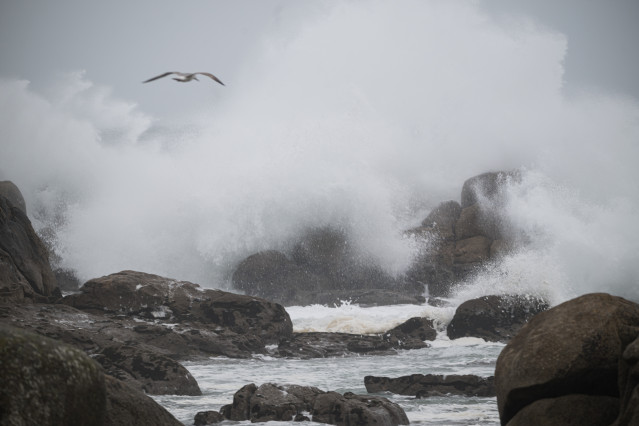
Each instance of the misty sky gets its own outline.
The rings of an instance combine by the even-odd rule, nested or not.
[[[27,79],[35,90],[46,87],[63,73],[84,70],[87,80],[111,88],[115,96],[140,106],[143,111],[155,114],[172,114],[177,109],[208,104],[225,95],[224,88],[218,87],[181,87],[169,80],[142,85],[141,81],[165,71],[211,71],[232,88],[243,63],[263,41],[264,34],[294,28],[312,8],[314,14],[323,7],[321,2],[300,2],[288,0],[212,0],[191,0],[181,3],[154,0],[101,2],[78,0],[25,0],[21,1],[3,0],[0,4],[0,77]],[[497,22],[525,15],[538,25],[565,35],[569,44],[565,61],[564,89],[567,95],[585,90],[600,90],[639,98],[639,54],[636,45],[639,40],[639,2],[635,0],[574,0],[552,1],[522,0],[485,0],[478,3]],[[179,97],[188,97],[188,105],[179,104],[176,90],[181,90]]]

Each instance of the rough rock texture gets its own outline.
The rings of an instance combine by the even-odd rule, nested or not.
[[[22,209],[14,205],[6,198],[0,195],[0,300],[10,300],[15,302],[34,301],[47,301],[62,297],[49,263],[47,250],[42,242],[35,232],[28,218]]]
[[[105,369],[108,374],[148,394],[159,395],[165,394],[186,395],[201,395],[201,391],[196,380],[192,376],[186,368],[176,361],[154,351],[144,349],[138,346],[114,343],[101,349],[94,357]]]
[[[209,329],[214,330],[221,328],[237,334],[250,334],[262,340],[263,344],[273,344],[292,334],[292,324],[289,316],[281,305],[259,298],[230,293],[219,290],[201,290],[197,284],[174,280],[156,275],[133,271],[124,271],[88,281],[81,289],[81,293],[64,297],[64,303],[85,311],[117,314],[165,323],[180,322],[188,322],[200,324]]]
[[[482,397],[495,396],[494,379],[493,377],[484,378],[472,375],[433,375],[414,374],[412,375],[394,378],[371,376],[366,376],[364,380],[367,391],[371,393],[377,393],[386,391],[397,394],[404,395],[410,395],[422,398],[433,396],[448,395],[480,396]]]
[[[501,423],[507,424],[527,406],[541,400],[562,398],[571,395],[586,395],[617,398],[621,413],[615,425],[631,425],[637,418],[637,361],[639,354],[636,341],[639,336],[639,305],[622,298],[600,293],[582,296],[559,305],[532,318],[507,345],[502,351],[496,363],[495,383]],[[608,400],[602,399],[597,409],[604,412],[610,404]],[[536,424],[545,424],[544,408],[536,411],[540,415]],[[564,415],[580,418],[578,406]],[[582,425],[598,424],[593,421]]]
[[[103,426],[183,426],[183,423],[179,421],[164,408],[158,404],[152,399],[139,391],[124,383],[106,374],[105,378],[107,394],[106,407],[106,413]],[[91,425],[95,423],[86,423],[83,425]]]
[[[522,238],[513,232],[511,226],[501,212],[506,201],[506,187],[509,183],[519,181],[520,175],[516,172],[489,172],[470,178],[464,183],[461,193],[461,204],[454,201],[447,201],[436,207],[422,223],[420,227],[409,230],[405,233],[420,242],[423,247],[422,252],[408,272],[406,277],[409,281],[427,284],[430,296],[447,296],[452,286],[467,277],[488,262],[498,259],[512,250]]]
[[[502,296],[491,295],[465,301],[458,307],[453,318],[447,328],[447,334],[449,338],[454,339],[462,337],[478,337],[490,341],[497,341],[506,342],[519,331],[522,326],[535,315],[548,309],[549,305],[546,301],[532,296],[522,296],[518,295]]]
[[[329,392],[318,395],[314,403],[312,421],[338,425],[356,426],[354,425],[378,425],[389,426],[409,424],[408,418],[401,407],[385,398],[377,396],[358,395],[348,392],[343,395],[335,392]]]
[[[0,385],[0,425],[104,425],[106,392],[103,372],[99,366],[81,351],[42,336],[4,325],[0,325]]]
[[[424,303],[424,285],[415,282],[409,283],[391,276],[369,259],[365,258],[354,249],[344,233],[330,228],[320,228],[309,232],[295,244],[289,256],[279,251],[269,250],[253,254],[240,263],[232,277],[234,287],[250,295],[267,298],[287,306],[318,303],[327,304],[340,304],[346,300],[367,305],[383,305],[401,303]]]
[[[408,420],[404,411],[397,405],[382,397],[358,395],[347,393],[343,395],[335,392],[325,392],[315,387],[292,385],[279,385],[271,383],[265,383],[258,387],[254,384],[247,385],[238,390],[234,396],[232,404],[222,407],[221,412],[224,418],[235,421],[249,420],[253,422],[307,420],[307,415],[312,415],[312,421],[338,425],[362,425],[366,424],[391,425],[408,424]]]

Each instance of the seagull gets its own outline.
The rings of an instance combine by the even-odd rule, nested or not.
[[[205,72],[186,73],[180,72],[167,72],[151,78],[142,83],[147,83],[167,76],[173,74],[177,75],[179,77],[172,78],[176,81],[181,82],[189,82],[193,80],[199,81],[196,75],[198,74],[203,75],[209,77],[220,84],[224,86],[224,83],[217,78],[213,74]]]

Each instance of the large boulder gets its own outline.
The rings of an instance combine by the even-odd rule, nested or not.
[[[371,393],[389,392],[402,395],[410,395],[418,398],[422,398],[434,396],[449,395],[477,396],[486,397],[495,396],[494,377],[485,378],[472,375],[432,375],[414,374],[412,375],[395,378],[372,376],[366,376],[364,380],[367,391]]]
[[[546,301],[537,297],[517,295],[503,296],[491,295],[465,301],[457,308],[453,318],[447,327],[447,334],[450,339],[455,339],[463,337],[478,337],[490,341],[506,342],[519,331],[522,326],[535,315],[548,309],[549,305]]]
[[[16,206],[7,198],[0,194],[0,299],[10,300],[18,302],[29,301],[45,301],[62,297],[49,262],[47,249],[35,232],[26,214],[20,207]]]
[[[0,383],[0,424],[21,426],[34,425],[104,425],[106,392],[104,377],[101,367],[81,351],[48,338],[16,328],[0,324]]]
[[[162,323],[186,322],[201,324],[206,328],[214,330],[227,330],[236,334],[257,336],[264,344],[276,344],[292,334],[292,321],[282,305],[259,298],[210,289],[203,290],[196,284],[135,271],[123,271],[91,280],[84,284],[79,293],[65,297],[63,303],[93,313],[108,313]]]
[[[506,346],[498,357],[495,374],[498,407],[502,424],[528,424],[515,419],[523,416],[537,424],[559,424],[546,417],[551,412],[562,412],[564,416],[574,418],[581,426],[600,424],[595,417],[585,418],[580,407],[588,405],[601,413],[610,412],[610,398],[617,398],[617,408],[620,412],[616,425],[631,425],[638,418],[637,397],[637,361],[639,354],[637,339],[639,335],[639,305],[619,297],[599,293],[585,295],[566,302],[533,317]],[[588,401],[577,404],[566,403],[566,398],[571,395],[592,396]],[[525,408],[527,415],[522,414]]]
[[[505,198],[505,186],[510,182],[517,182],[521,180],[521,174],[517,171],[497,171],[495,172],[487,172],[470,178],[465,181],[462,187],[461,196],[461,208],[463,209],[478,203],[489,203],[497,205],[501,205]]]

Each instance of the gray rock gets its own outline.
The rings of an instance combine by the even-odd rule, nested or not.
[[[611,425],[617,417],[619,410],[619,401],[617,397],[573,394],[558,397],[538,400],[528,405],[521,410],[508,422],[508,426],[537,426],[541,424],[545,426],[576,426],[599,425]]]
[[[449,338],[454,339],[465,337],[478,337],[490,341],[497,341],[506,342],[519,331],[521,327],[535,315],[548,309],[549,306],[547,302],[536,297],[519,295],[501,296],[491,295],[465,301],[458,307],[453,318],[447,327],[447,334]]]
[[[553,399],[575,394],[613,397],[620,400],[621,411],[618,425],[630,425],[637,416],[636,400],[637,386],[635,372],[639,351],[634,343],[639,336],[639,305],[622,298],[600,293],[581,296],[554,307],[533,317],[510,341],[498,357],[495,374],[498,407],[502,424],[506,424],[527,406],[543,399]],[[546,424],[547,419],[540,415],[536,424]],[[609,405],[605,401],[600,410]],[[594,421],[583,425],[596,424]],[[579,414],[577,408],[574,417]]]
[[[348,392],[343,395],[336,392],[327,392],[317,396],[314,403],[312,421],[337,425],[353,426],[358,425],[375,425],[392,426],[409,424],[408,419],[403,409],[398,405],[385,398],[377,396],[362,395],[358,395]]]
[[[2,324],[0,328],[0,370],[0,424],[21,426],[36,425],[104,425],[106,396],[105,379],[100,366],[79,350],[45,337]]]
[[[371,376],[366,376],[364,380],[367,391],[371,393],[376,393],[388,391],[395,394],[416,396],[418,398],[424,398],[433,396],[448,395],[478,396],[485,397],[495,396],[494,379],[493,377],[484,378],[472,375],[433,375],[414,374],[412,375],[394,378]]]
[[[0,196],[6,197],[12,205],[18,208],[26,215],[27,213],[26,203],[24,198],[21,192],[17,186],[11,181],[0,181]]]
[[[14,205],[6,198],[0,195],[0,299],[11,300],[16,302],[31,301],[45,301],[52,300],[62,297],[48,259],[48,253],[42,241],[36,234],[26,214],[18,207]]]

